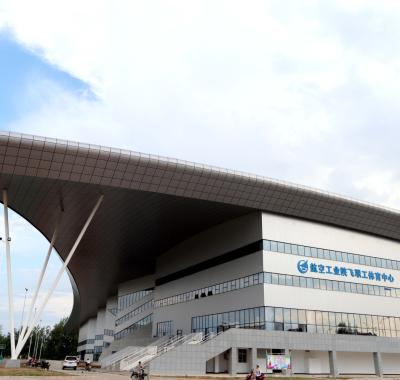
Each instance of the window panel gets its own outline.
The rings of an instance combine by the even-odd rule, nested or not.
[[[275,322],[283,322],[283,309],[281,308],[275,308]]]

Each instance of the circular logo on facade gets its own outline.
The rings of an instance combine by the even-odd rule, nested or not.
[[[307,272],[309,268],[308,265],[308,260],[300,260],[299,262],[298,260],[297,267],[298,271],[303,274]]]

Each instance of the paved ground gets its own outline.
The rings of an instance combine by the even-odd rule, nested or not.
[[[5,376],[1,377],[1,380],[35,380],[33,379],[42,380],[77,380],[77,377],[86,378],[80,380],[130,380],[130,376],[129,372],[123,372],[111,373],[94,371],[88,372],[80,370],[74,371],[60,371],[63,375],[59,377],[55,376],[48,377],[44,376],[39,377],[33,376]],[[171,377],[151,376],[149,380],[194,380],[226,380],[230,379],[235,380],[244,379],[244,375],[239,375],[236,377],[229,377],[226,375],[211,375],[213,376],[201,377]],[[356,380],[378,380],[379,378],[372,376],[358,376],[348,377],[344,376],[337,379]],[[317,380],[324,379],[329,379],[326,377],[300,376],[291,378],[293,380],[313,379]],[[387,376],[379,379],[390,380],[400,380],[400,376]],[[289,377],[275,376],[272,379],[281,380],[289,380]],[[271,377],[267,378],[271,379]]]

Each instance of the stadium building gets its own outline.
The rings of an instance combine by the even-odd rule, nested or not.
[[[245,373],[259,364],[264,372],[272,369],[274,359],[284,359],[292,373],[323,374],[400,374],[400,215],[398,211],[318,190],[271,179],[184,161],[88,144],[3,132],[0,137],[1,186],[8,191],[9,206],[36,227],[50,242],[56,223],[59,231],[54,246],[62,259],[66,259],[89,214],[100,197],[102,201],[67,267],[74,293],[74,306],[69,322],[70,328],[79,329],[79,354],[101,362],[104,367],[122,370],[133,368],[139,360],[147,364],[152,374],[175,375],[217,373]]]

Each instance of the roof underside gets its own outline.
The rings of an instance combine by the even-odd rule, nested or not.
[[[116,287],[118,283],[153,272],[156,257],[179,242],[209,227],[256,210],[267,211],[339,226],[394,239],[400,240],[400,217],[397,211],[387,209],[323,192],[264,178],[186,162],[97,146],[2,132],[0,136],[0,187],[8,189],[10,207],[41,231],[47,239],[51,238],[58,215],[62,212],[59,236],[55,246],[61,258],[65,259],[79,232],[100,194],[104,194],[104,201],[84,237],[68,267],[71,275],[74,292],[74,308],[69,322],[76,325],[97,314],[97,309],[105,305],[107,297],[116,294]]]

